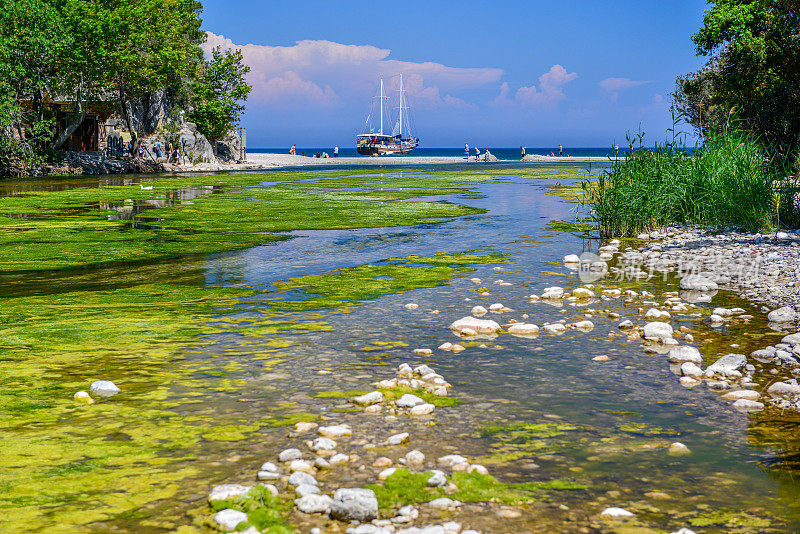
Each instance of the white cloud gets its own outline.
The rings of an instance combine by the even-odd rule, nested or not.
[[[525,106],[554,104],[566,98],[562,87],[579,77],[576,72],[569,73],[563,66],[556,64],[538,78],[539,82],[538,88],[535,84],[518,88],[513,99],[509,98],[510,88],[506,81],[501,85],[499,94],[489,103],[494,106],[509,105],[515,104]]]
[[[432,62],[413,62],[388,59],[391,50],[368,45],[348,45],[327,41],[303,40],[289,46],[272,46],[252,44],[238,45],[228,38],[207,31],[207,42],[203,45],[206,53],[217,46],[227,49],[241,49],[246,64],[252,68],[247,80],[253,85],[252,100],[268,106],[282,107],[286,106],[323,108],[339,106],[345,101],[365,105],[375,88],[379,78],[383,77],[388,90],[396,90],[399,81],[396,75],[402,73],[407,94],[427,107],[448,106],[462,107],[468,103],[452,95],[452,91],[480,87],[498,82],[504,71],[494,68],[458,68]]]
[[[635,87],[641,85],[651,83],[650,81],[638,81],[627,78],[610,77],[612,78],[607,78],[599,82],[599,86],[606,92],[617,92]]]

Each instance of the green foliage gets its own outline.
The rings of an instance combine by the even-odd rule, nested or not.
[[[727,135],[710,134],[705,146],[690,153],[681,142],[675,140],[652,150],[638,149],[595,183],[584,182],[593,216],[599,227],[601,236],[629,236],[673,224],[697,224],[719,229],[732,226],[755,232],[771,231],[776,225],[778,212],[775,200],[776,187],[789,200],[796,189],[773,171],[765,149],[749,135],[732,132]],[[792,202],[787,201],[782,223],[790,223],[797,219]]]
[[[211,57],[202,63],[198,77],[192,85],[193,97],[193,109],[189,115],[190,120],[196,123],[199,131],[212,141],[221,139],[238,124],[240,115],[244,110],[244,105],[240,102],[245,101],[252,88],[244,79],[250,68],[244,64],[241,50],[229,51],[217,47],[212,50]]]
[[[775,148],[782,159],[794,163],[800,148],[800,48],[798,32],[800,13],[796,0],[718,0],[705,12],[703,26],[692,38],[698,54],[711,57],[708,64],[698,72],[678,79],[675,99],[678,110],[687,114],[691,123],[705,136],[714,130],[723,130],[729,126],[731,111],[739,118],[736,127],[755,134],[770,146]]]

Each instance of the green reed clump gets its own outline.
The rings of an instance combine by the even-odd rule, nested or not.
[[[601,236],[630,236],[672,224],[697,224],[714,228],[735,227],[756,232],[772,231],[780,222],[785,224],[798,220],[792,199],[797,190],[775,168],[767,150],[751,137],[735,132],[710,137],[703,147],[690,151],[677,139],[652,149],[638,149],[599,178],[596,187],[589,187],[588,181],[583,184],[592,214],[600,229]],[[782,205],[780,220],[778,211]]]

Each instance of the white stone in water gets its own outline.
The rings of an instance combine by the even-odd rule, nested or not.
[[[697,378],[703,376],[703,370],[693,362],[685,362],[681,365],[680,370],[682,375],[688,377]]]
[[[468,459],[463,456],[455,454],[447,455],[438,458],[437,461],[438,464],[444,467],[452,467],[452,465],[459,463],[469,463]]]
[[[556,286],[545,288],[545,289],[541,296],[542,299],[561,299],[564,294],[563,288]]]
[[[517,336],[538,336],[539,332],[539,328],[536,324],[519,323],[515,323],[507,328],[508,333]]]
[[[366,413],[377,414],[382,413],[383,409],[383,407],[379,404],[374,404],[376,405],[371,405],[364,408],[364,412]]]
[[[460,506],[462,502],[445,497],[441,497],[428,502],[428,506],[435,508],[443,509],[450,508],[454,508]]]
[[[385,480],[390,476],[396,472],[397,468],[393,467],[389,467],[381,471],[378,475],[378,479],[381,480]]]
[[[760,402],[746,399],[739,399],[734,402],[732,406],[739,411],[744,412],[753,412],[760,411],[764,409],[764,404]]]
[[[331,467],[331,465],[328,461],[321,457],[317,457],[314,461],[314,466],[318,469],[327,469]]]
[[[453,344],[452,349],[452,350],[454,353],[458,353],[463,351],[466,350],[462,345],[458,344]]]
[[[301,484],[295,488],[295,493],[299,496],[297,497],[302,497],[306,495],[316,494],[320,494],[320,490],[316,485]]]
[[[689,528],[683,527],[678,530],[674,532],[670,533],[673,534],[697,534]]]
[[[499,312],[505,310],[506,308],[503,304],[499,303],[494,303],[489,306],[489,311],[495,312]]]
[[[479,278],[471,278],[470,281],[476,284],[481,284],[482,282],[483,281]]]
[[[718,290],[718,284],[706,276],[700,275],[687,275],[680,279],[679,286],[680,290],[693,291],[709,292]]]
[[[230,509],[224,509],[215,514],[213,518],[216,523],[223,529],[229,531],[234,529],[241,523],[247,520],[247,514],[238,510]]]
[[[280,462],[287,462],[298,459],[302,458],[302,453],[299,449],[295,448],[290,448],[281,452],[278,457]]]
[[[431,470],[432,475],[427,481],[427,486],[434,487],[444,487],[447,483],[447,479],[443,471],[437,470]]]
[[[299,422],[294,425],[295,431],[299,433],[303,433],[317,428],[317,423],[309,422]]]
[[[435,405],[428,403],[427,403],[412,407],[409,414],[414,415],[427,415],[433,413],[435,409]]]
[[[650,322],[645,325],[644,330],[644,336],[647,338],[654,338],[662,342],[668,339],[673,339],[673,329],[671,325],[663,322]]]
[[[300,459],[295,459],[297,460],[292,460],[289,464],[289,470],[293,472],[300,471],[310,473],[314,473],[314,468],[312,463],[308,461]]]
[[[579,287],[572,291],[572,296],[582,300],[591,299],[595,297],[595,293],[588,289]]]
[[[94,401],[89,394],[85,391],[77,391],[73,397],[75,401],[87,404],[91,404],[95,402]]]
[[[562,334],[566,331],[566,327],[560,323],[556,323],[552,324],[547,324],[542,326],[542,329],[545,333],[558,335]]]
[[[482,306],[478,305],[479,306],[474,306],[471,310],[472,315],[477,316],[475,317],[480,317],[487,314],[488,313],[487,309]]]
[[[488,469],[484,466],[480,464],[473,464],[468,467],[467,471],[470,473],[476,473],[481,475],[485,475],[488,474]]]
[[[402,363],[398,368],[398,376],[402,377],[409,378],[413,376],[413,370],[410,365],[406,364],[408,363]]]
[[[409,303],[404,305],[405,308],[411,310],[416,309],[419,307],[418,304],[414,303]]]
[[[769,322],[784,323],[791,322],[797,319],[797,314],[793,308],[788,306],[786,306],[772,311],[768,314],[767,318]]]
[[[418,355],[425,356],[433,355],[432,354],[432,350],[427,348],[417,348],[419,349],[414,349],[413,352]]]
[[[413,450],[408,452],[405,456],[406,464],[411,466],[415,466],[422,465],[425,460],[425,455],[421,451],[417,450]]]
[[[346,454],[339,453],[334,455],[330,458],[329,462],[332,466],[344,464],[350,462],[350,457]]]
[[[564,256],[563,261],[565,263],[580,263],[580,257],[574,254]]]
[[[378,517],[378,502],[374,492],[372,490],[364,488],[340,488],[335,491],[331,505],[330,516],[334,519],[345,521],[355,520],[364,522],[369,521]]]
[[[674,442],[669,446],[668,453],[674,456],[690,454],[691,452],[689,448],[684,444],[680,442]]]
[[[389,437],[386,442],[389,446],[399,445],[408,441],[410,437],[409,432],[404,432],[402,433],[396,434]]]
[[[411,394],[405,394],[396,401],[397,406],[401,408],[411,408],[418,405],[424,404],[426,402],[418,396]]]
[[[318,485],[316,479],[310,474],[306,472],[302,471],[296,471],[289,476],[287,483],[292,486],[297,486],[305,484],[312,485]]]
[[[724,322],[724,318],[723,317],[718,315],[712,314],[709,318],[710,322],[714,324],[720,324]]]
[[[279,472],[275,471],[264,470],[260,470],[257,474],[257,479],[261,481],[269,481],[278,480],[281,476]]]
[[[800,394],[800,387],[799,385],[786,382],[776,382],[768,387],[767,392],[773,395],[793,395]]]
[[[452,350],[453,348],[453,344],[449,342],[446,342],[444,343],[438,347],[438,349],[443,350]]]
[[[634,516],[634,514],[622,508],[616,507],[608,507],[602,511],[600,515],[602,516],[615,518],[632,517]]]
[[[635,326],[633,322],[629,320],[624,320],[619,323],[618,328],[621,329],[625,329],[632,328]]]
[[[247,494],[252,487],[239,484],[223,484],[214,487],[208,497],[209,502],[219,500],[223,500],[238,497]]]
[[[450,521],[441,525],[444,534],[460,534],[462,525],[454,521]]]
[[[712,315],[717,315],[721,317],[728,317],[734,315],[733,311],[730,309],[718,307],[712,311]]]
[[[319,437],[311,442],[311,449],[315,451],[324,450],[335,450],[337,443],[333,440],[329,438],[325,437]]]
[[[703,362],[703,360],[699,350],[691,346],[678,346],[671,349],[668,354],[669,361],[672,363],[691,362],[695,364],[699,364]]]
[[[594,324],[591,321],[587,320],[582,320],[582,321],[575,322],[574,327],[579,330],[588,331],[592,330],[594,328]]]
[[[90,386],[90,392],[96,395],[101,396],[112,396],[118,394],[121,390],[112,381],[104,380],[98,380],[93,382]]]
[[[712,376],[715,374],[721,374],[727,376],[741,376],[738,370],[742,368],[746,363],[746,356],[742,354],[735,354],[731,353],[723,356],[706,368],[706,376]]]
[[[335,425],[319,427],[318,434],[321,436],[333,438],[337,438],[351,435],[352,432],[349,426],[345,424]]]
[[[731,391],[724,394],[723,398],[730,400],[736,400],[743,399],[755,401],[759,399],[760,395],[758,391],[744,389],[746,390],[741,390]]]
[[[689,388],[695,387],[702,382],[694,377],[684,376],[679,379],[680,384],[684,387]]]
[[[656,308],[650,308],[645,315],[645,320],[649,322],[650,321],[657,321],[670,320],[671,316],[669,312],[660,310]]]
[[[494,334],[500,331],[501,329],[500,325],[494,321],[477,319],[473,317],[465,317],[456,321],[449,326],[452,331],[464,333],[464,329],[469,329],[479,334]]]
[[[413,369],[413,373],[417,375],[422,376],[428,375],[434,373],[435,375],[435,371],[429,366],[424,364],[418,366]]]
[[[366,406],[383,402],[384,398],[383,393],[379,391],[374,391],[358,396],[352,398],[352,402],[357,405]]]
[[[318,513],[325,514],[329,513],[330,511],[332,501],[331,496],[314,494],[308,494],[294,501],[297,508],[300,512],[308,514]]]

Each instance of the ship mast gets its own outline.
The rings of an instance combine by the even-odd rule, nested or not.
[[[379,131],[380,135],[383,135],[383,107],[384,91],[383,80],[381,77],[380,82],[380,129]]]
[[[403,118],[403,81],[402,74],[400,74],[400,99],[399,122],[399,131],[400,141],[402,145],[402,140]]]

